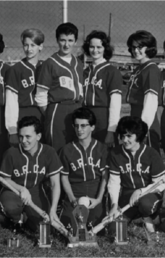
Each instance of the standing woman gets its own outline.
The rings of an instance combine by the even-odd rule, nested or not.
[[[44,136],[47,144],[55,148],[58,153],[62,147],[67,143],[73,140],[75,136],[74,129],[72,125],[71,115],[74,110],[82,106],[83,92],[82,88],[83,78],[83,66],[80,60],[73,54],[77,43],[78,35],[78,29],[73,23],[67,22],[59,25],[56,30],[56,38],[59,50],[46,60],[43,63],[42,69],[37,83],[36,101],[45,116]]]
[[[127,43],[128,49],[134,59],[135,58],[139,63],[139,66],[135,69],[134,73],[131,77],[130,83],[127,95],[127,102],[129,102],[131,106],[131,115],[140,117],[144,121],[147,123],[149,130],[147,139],[148,145],[156,149],[160,154],[160,128],[157,116],[158,102],[159,97],[161,90],[161,73],[155,62],[152,61],[151,58],[155,57],[157,53],[157,42],[154,36],[150,32],[142,30],[139,30],[129,36]]]
[[[97,117],[97,121],[95,130],[93,133],[93,137],[100,141],[104,142],[111,146],[115,141],[115,133],[116,127],[120,118],[121,102],[122,98],[121,97],[122,92],[121,88],[122,84],[122,78],[120,73],[118,69],[109,63],[109,59],[112,57],[113,49],[110,43],[109,37],[103,31],[99,31],[93,30],[87,37],[83,45],[83,49],[86,55],[92,57],[92,64],[84,70],[84,105],[94,112],[95,116]]]
[[[10,66],[4,63],[4,62],[0,60],[0,163],[1,165],[3,155],[5,151],[6,151],[9,146],[8,139],[7,131],[5,127],[4,111],[5,107],[5,79],[6,71],[7,71],[9,67]],[[0,54],[3,53],[5,46],[3,39],[3,37],[1,33],[0,36]]]
[[[25,54],[25,58],[18,62],[14,65],[10,67],[11,68],[7,71],[6,82],[6,95],[5,116],[5,120],[7,131],[8,129],[10,145],[17,145],[18,143],[17,124],[20,119],[25,116],[31,116],[31,115],[35,116],[39,119],[41,119],[42,115],[41,111],[40,111],[35,102],[34,98],[36,87],[36,80],[40,71],[42,63],[43,62],[39,60],[40,52],[43,49],[44,35],[40,30],[32,28],[33,29],[27,29],[22,32],[21,36],[21,40],[23,48]]]

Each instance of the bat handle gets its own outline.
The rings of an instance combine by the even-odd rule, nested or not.
[[[48,214],[36,205],[32,202],[34,201],[31,201],[28,205],[38,213],[44,220],[48,222],[49,221],[50,221]],[[8,188],[12,191],[17,195],[20,196],[20,194],[18,190],[14,188],[11,184],[7,183],[9,182],[4,179],[5,178],[0,177],[0,181],[4,186]]]
[[[128,210],[130,208],[130,204],[125,205],[123,208],[122,207],[120,211],[122,215],[126,210]]]

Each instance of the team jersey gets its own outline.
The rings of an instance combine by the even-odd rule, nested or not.
[[[37,87],[42,89],[48,91],[48,103],[57,103],[69,100],[80,101],[78,100],[82,99],[83,93],[82,87],[83,79],[83,66],[80,60],[74,56],[72,55],[71,63],[70,64],[68,63],[59,56],[58,53],[54,53],[50,58],[43,62],[43,64],[39,78],[37,82]]]
[[[160,105],[165,106],[165,71],[164,68],[161,72],[162,78],[162,86],[161,97],[161,101]]]
[[[6,64],[2,61],[0,61],[0,106],[3,106],[5,102],[5,76],[6,72],[9,68],[9,65]]]
[[[126,99],[130,104],[134,104],[139,106],[143,106],[144,102],[144,98],[146,94],[151,92],[152,93],[158,96],[158,100],[161,91],[162,81],[161,77],[161,73],[158,67],[155,62],[149,61],[145,63],[138,66],[135,70],[133,74],[130,79],[130,83]]]
[[[110,174],[118,176],[120,176],[121,180],[121,186],[128,189],[137,189],[145,187],[152,183],[154,179],[156,179],[160,177],[164,174],[165,174],[165,168],[163,164],[162,160],[158,152],[154,149],[150,147],[143,144],[142,144],[137,152],[136,153],[134,158],[131,153],[125,150],[125,148],[121,145],[118,146],[113,149],[112,150],[109,155],[108,161],[109,169]]]
[[[36,68],[24,58],[24,59],[20,61],[11,67],[10,68],[7,72],[6,81],[6,89],[8,89],[17,94],[18,94],[18,97],[19,107],[25,107],[29,106],[36,105],[34,98],[36,91],[36,83],[35,83],[40,72],[42,61],[38,61]]]
[[[60,158],[64,167],[61,172],[64,175],[68,175],[70,183],[77,183],[86,181],[90,181],[101,178],[102,174],[102,172],[106,169],[107,147],[103,144],[102,143],[97,141],[97,140],[92,139],[91,143],[90,144],[86,150],[83,147],[79,142],[72,142],[64,146],[60,154]]]
[[[5,154],[1,167],[0,175],[4,177],[8,177],[10,178],[18,184],[24,186],[29,189],[35,186],[41,184],[44,179],[44,178],[52,176],[61,171],[62,167],[62,165],[54,149],[50,146],[42,144],[39,143],[38,151],[36,152],[34,156],[32,156],[27,152],[24,151],[20,145],[17,147],[11,147]]]
[[[108,107],[109,109],[110,98],[113,93],[117,93],[122,94],[122,78],[119,70],[108,62],[106,60],[106,62],[99,64],[94,68],[93,69],[93,65],[91,65],[84,70],[84,83],[83,87],[84,95],[84,104],[87,106],[93,106]]]

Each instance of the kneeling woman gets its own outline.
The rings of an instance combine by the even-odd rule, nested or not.
[[[108,185],[108,189],[111,201],[111,205],[110,216],[116,217],[118,206],[121,208],[128,204],[131,206],[124,214],[128,221],[138,217],[143,217],[145,222],[149,220],[152,224],[151,215],[154,214],[158,210],[161,204],[161,200],[162,196],[161,192],[154,192],[147,194],[142,197],[141,196],[151,185],[159,180],[165,175],[165,171],[163,162],[158,152],[154,149],[144,144],[143,142],[145,138],[148,131],[147,124],[137,117],[126,116],[120,119],[116,130],[117,134],[123,143],[111,150],[108,161],[109,165],[109,169],[110,175]]]

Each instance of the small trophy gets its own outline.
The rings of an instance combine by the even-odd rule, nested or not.
[[[51,223],[42,221],[41,223],[40,221],[40,237],[38,241],[38,246],[41,248],[50,248],[52,244],[52,242],[50,238],[50,224]]]
[[[119,218],[115,220],[116,222],[116,239],[115,241],[117,245],[124,245],[128,244],[127,229],[127,221],[125,218],[124,220],[122,216],[119,217]]]
[[[75,236],[72,235],[74,234],[70,234],[69,239],[70,242],[69,242],[67,246],[72,248],[81,246],[84,247],[98,247],[98,245],[96,241],[96,237],[94,234],[94,236],[88,233],[86,226],[87,221],[89,213],[89,210],[83,205],[77,205],[73,211],[73,216],[77,227]]]
[[[8,245],[8,247],[19,247],[20,245],[20,241],[16,236],[16,229],[13,231],[14,235],[12,238],[8,239],[7,243]]]

